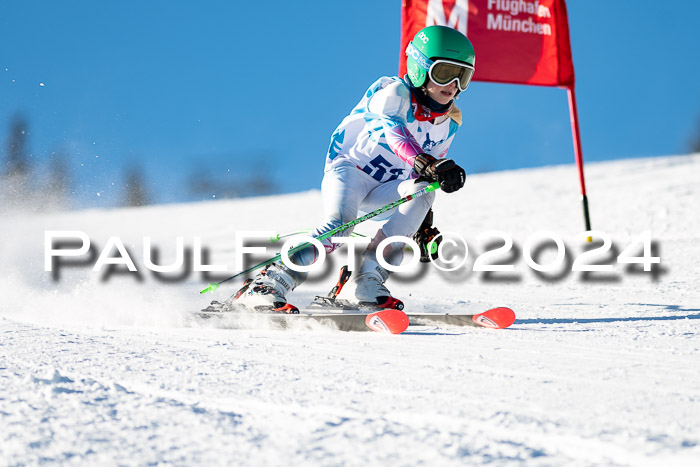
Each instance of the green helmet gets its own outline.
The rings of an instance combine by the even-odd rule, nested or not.
[[[475,63],[475,54],[473,46],[469,39],[458,31],[450,27],[434,25],[426,27],[417,33],[406,49],[407,61],[407,73],[412,84],[416,87],[420,87],[425,84],[431,66],[436,59],[442,59],[462,63],[473,71]],[[468,80],[472,78],[470,72]],[[464,85],[462,90],[467,89]]]

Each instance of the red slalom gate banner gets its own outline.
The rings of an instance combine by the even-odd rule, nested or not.
[[[424,27],[437,24],[451,27],[468,36],[474,45],[477,58],[474,81],[569,87],[574,86],[574,72],[570,46],[567,11],[563,0],[404,0],[402,15],[402,39],[400,65],[401,77],[406,73],[405,50],[410,40]]]
[[[476,63],[473,81],[562,87],[567,89],[568,94],[575,156],[579,174],[586,229],[591,230],[585,184],[578,118],[574,88],[575,81],[569,34],[567,10],[564,0],[402,0],[402,27],[399,76],[406,75],[406,48],[410,40],[424,27],[434,25],[449,26],[467,35],[474,45],[476,53]]]

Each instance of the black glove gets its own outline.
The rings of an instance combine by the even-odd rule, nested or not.
[[[440,233],[437,228],[432,226],[433,220],[433,211],[430,209],[418,230],[413,236],[413,240],[417,243],[420,249],[420,262],[430,262],[430,257],[434,260],[438,259],[437,251],[443,237],[438,237],[431,246],[430,244]]]
[[[420,153],[415,157],[414,164],[414,171],[423,179],[439,182],[441,188],[444,192],[449,193],[459,190],[464,186],[466,174],[464,170],[451,159],[437,159],[428,154]]]

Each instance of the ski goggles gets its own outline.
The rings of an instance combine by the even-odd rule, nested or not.
[[[437,84],[444,87],[454,81],[457,81],[457,85],[460,91],[466,90],[474,74],[474,67],[465,63],[443,59],[431,60],[426,56],[410,42],[406,50],[406,55],[414,59],[423,69],[427,71],[430,79]]]
[[[457,85],[460,91],[466,91],[474,73],[474,68],[463,63],[455,62],[447,60],[437,59],[430,67],[428,71],[429,78],[435,83],[441,86],[445,86],[457,80]]]

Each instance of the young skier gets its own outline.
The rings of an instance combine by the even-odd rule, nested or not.
[[[475,56],[472,44],[463,34],[449,27],[431,26],[421,30],[407,46],[407,75],[403,77],[382,77],[370,86],[362,99],[332,134],[321,187],[324,212],[324,224],[316,228],[313,236],[318,236],[357,218],[359,210],[369,212],[423,188],[436,180],[444,192],[451,193],[461,189],[465,181],[465,171],[452,160],[445,157],[461,121],[461,113],[454,102],[459,93],[466,90],[474,72]],[[393,236],[412,236],[419,230],[430,229],[432,223],[431,208],[435,196],[432,192],[396,207],[389,219],[372,239],[362,257],[362,264],[356,276],[356,298],[360,304],[392,309],[398,302],[384,285],[390,273],[377,262],[376,247],[383,239]],[[279,261],[267,267],[228,300],[255,310],[296,313],[296,307],[287,303],[286,295],[304,281],[307,274],[294,271]],[[383,251],[387,264],[398,265],[402,261],[404,244],[397,241]],[[309,246],[290,257],[295,264],[306,266],[314,263],[317,255],[315,248]],[[340,245],[327,239],[322,242],[328,254]],[[352,228],[339,235],[349,236]]]

